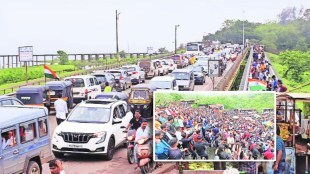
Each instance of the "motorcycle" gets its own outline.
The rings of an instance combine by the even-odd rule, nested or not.
[[[129,163],[129,164],[133,164],[134,162],[134,152],[135,140],[135,136],[136,130],[132,129],[134,130],[123,131],[126,132],[127,132],[127,159]]]
[[[137,151],[138,165],[142,173],[143,174],[151,173],[155,168],[156,166],[156,162],[154,162],[152,157],[153,155],[152,151],[152,147],[151,144],[146,144],[146,139],[142,139],[137,142]]]

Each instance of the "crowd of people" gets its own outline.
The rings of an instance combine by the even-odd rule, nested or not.
[[[223,160],[260,160],[265,159],[270,160],[274,159],[274,117],[273,112],[266,112],[258,116],[258,111],[250,110],[224,110],[222,106],[218,105],[215,107],[207,106],[196,108],[191,107],[191,105],[181,102],[169,103],[169,106],[157,106],[155,116],[155,154],[157,159],[164,160],[186,160],[190,159]]]
[[[266,83],[266,89],[267,91],[286,92],[287,90],[286,86],[284,85],[282,80],[278,79],[274,74],[271,74],[270,69],[271,64],[270,63],[267,59],[266,61],[266,57],[263,46],[256,45],[254,46],[253,47],[253,60],[252,65],[250,71],[250,78],[252,79],[256,79]]]

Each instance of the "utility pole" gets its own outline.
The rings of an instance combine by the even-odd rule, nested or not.
[[[181,25],[175,25],[175,54],[177,54],[177,28]]]
[[[118,39],[118,21],[120,13],[117,12],[117,9],[116,12],[116,50],[117,60],[119,64],[120,62],[119,52]]]
[[[245,20],[244,15],[245,11],[243,9],[243,45],[245,49],[245,34],[244,31],[245,33],[245,28],[244,24]]]

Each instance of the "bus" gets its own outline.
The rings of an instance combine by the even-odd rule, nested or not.
[[[203,48],[203,43],[201,42],[189,42],[188,44],[187,42],[185,55],[204,55]]]

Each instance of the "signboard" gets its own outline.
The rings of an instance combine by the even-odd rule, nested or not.
[[[219,62],[220,64],[219,60],[208,60],[208,73],[209,77],[219,77],[220,75],[220,67]]]
[[[22,47],[19,47],[19,52],[20,62],[24,62],[33,61],[33,47],[31,46],[26,46]]]

